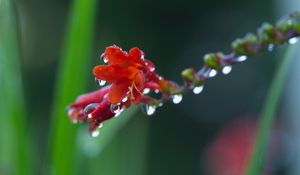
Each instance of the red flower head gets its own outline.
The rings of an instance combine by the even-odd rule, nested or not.
[[[160,90],[160,83],[164,80],[157,75],[154,71],[155,69],[154,64],[150,61],[144,58],[144,52],[137,47],[130,49],[129,53],[122,51],[119,47],[115,46],[107,47],[104,53],[104,59],[107,61],[108,65],[99,65],[94,68],[93,72],[96,78],[112,83],[111,87],[108,94],[108,100],[114,104],[121,103],[123,99],[131,99],[127,102],[131,101],[136,104],[139,103],[143,95],[143,91],[145,88],[149,88],[153,90]]]
[[[104,87],[98,91],[83,95],[77,98],[74,104],[70,105],[68,113],[71,118],[76,121],[91,122],[90,130],[92,133],[104,121],[111,118],[116,115],[126,107],[126,108],[130,107],[131,103],[137,104],[141,103],[146,104],[153,103],[154,98],[143,95],[147,91],[151,90],[160,92],[168,97],[179,89],[177,85],[171,81],[165,80],[154,72],[155,68],[152,62],[144,58],[144,52],[136,47],[132,48],[128,53],[116,46],[111,46],[106,48],[105,52],[102,54],[105,61],[109,65],[99,65],[93,68],[93,72],[97,81],[105,81],[111,83],[111,85]]]

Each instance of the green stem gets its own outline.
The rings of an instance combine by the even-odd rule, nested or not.
[[[253,152],[252,156],[250,159],[246,173],[248,175],[256,175],[261,174],[261,170],[262,172],[266,148],[268,143],[268,139],[276,113],[276,109],[277,109],[281,93],[283,88],[285,84],[285,79],[289,70],[291,63],[296,51],[298,47],[294,46],[288,48],[280,66],[274,77],[267,97],[261,114],[261,118],[259,124]]]

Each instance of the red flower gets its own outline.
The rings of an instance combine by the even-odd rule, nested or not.
[[[177,84],[167,80],[165,80],[154,72],[155,68],[152,62],[144,58],[144,52],[136,47],[131,49],[128,53],[116,46],[112,46],[105,48],[104,57],[107,61],[108,65],[99,65],[93,68],[93,72],[97,80],[103,80],[111,83],[112,84],[97,91],[79,96],[73,105],[69,105],[68,114],[73,121],[91,122],[91,124],[89,129],[92,133],[97,127],[101,126],[102,122],[113,117],[119,113],[124,107],[129,108],[132,102],[136,104],[141,103],[147,104],[152,103],[153,98],[148,96],[144,96],[145,89],[158,91],[166,95],[170,95],[178,89]]]
[[[75,122],[81,121],[82,122],[90,122],[91,124],[88,131],[92,132],[99,127],[100,127],[102,122],[111,118],[115,116],[116,115],[115,113],[111,111],[111,104],[107,99],[106,97],[108,92],[110,88],[110,86],[108,86],[96,91],[90,93],[84,94],[78,97],[75,102],[68,107],[68,114],[71,119]]]
[[[148,88],[152,90],[162,90],[161,85],[164,80],[160,77],[154,72],[155,68],[152,62],[144,58],[144,52],[136,47],[132,48],[129,53],[122,51],[119,47],[115,46],[107,47],[104,53],[104,57],[107,61],[109,65],[99,65],[93,68],[93,72],[96,78],[112,83],[111,87],[108,94],[108,100],[114,104],[121,103],[122,99],[126,98],[136,104],[140,102],[145,88]]]

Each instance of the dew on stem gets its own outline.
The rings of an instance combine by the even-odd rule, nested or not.
[[[142,104],[142,110],[145,114],[149,116],[154,114],[156,110],[156,106],[154,105],[146,104]]]
[[[288,42],[290,44],[294,44],[298,42],[298,38],[297,37],[293,37],[289,39]]]
[[[203,90],[204,86],[202,84],[201,86],[197,86],[193,88],[193,93],[196,94],[200,94]]]
[[[222,73],[225,74],[229,74],[231,71],[232,70],[232,66],[230,65],[226,65],[228,66],[224,66],[222,70]]]
[[[183,97],[181,94],[176,94],[172,96],[172,100],[174,104],[178,104],[182,101]]]

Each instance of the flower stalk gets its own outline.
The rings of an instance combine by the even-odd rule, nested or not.
[[[129,108],[133,104],[141,104],[146,114],[151,115],[155,112],[156,108],[162,106],[163,103],[172,100],[175,104],[180,103],[184,94],[190,91],[197,95],[202,92],[205,81],[217,75],[220,70],[223,74],[227,74],[232,70],[232,65],[245,61],[248,57],[257,55],[266,51],[272,51],[274,47],[288,43],[293,44],[297,42],[297,38],[300,34],[300,12],[295,12],[280,20],[274,25],[267,23],[262,24],[260,28],[255,32],[246,34],[243,38],[236,39],[232,44],[232,53],[226,54],[219,52],[209,53],[203,56],[204,66],[197,71],[192,68],[187,68],[180,73],[184,83],[180,85],[172,81],[165,79],[156,73],[154,64],[150,60],[146,59],[143,51],[136,47],[131,49],[128,53],[115,45],[107,47],[105,51],[101,56],[104,65],[98,65],[92,70],[99,85],[103,86],[107,82],[112,84],[103,87],[98,91],[80,96],[68,109],[68,114],[73,121],[87,122],[91,123],[89,130],[92,134],[99,126],[102,126],[102,122],[119,115],[125,108]],[[158,98],[154,94],[161,94]]]

